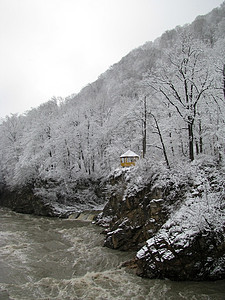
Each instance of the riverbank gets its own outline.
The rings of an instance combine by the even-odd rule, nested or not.
[[[0,187],[0,206],[9,208],[16,212],[41,216],[57,217],[62,218],[67,218],[72,214],[78,217],[81,212],[92,210],[102,210],[105,201],[104,192],[104,181],[101,185],[100,179],[83,178],[73,183],[68,183],[67,190],[57,183],[53,182],[44,182],[33,185],[21,186],[23,187],[16,186],[13,188],[9,188],[3,184]]]
[[[49,189],[39,187],[35,193],[29,189],[22,189],[16,191],[1,190],[0,204],[18,212],[55,217],[86,220],[92,221],[97,213],[92,211],[105,208],[97,217],[95,223],[103,227],[105,235],[104,246],[124,251],[136,251],[135,265],[137,275],[144,277],[177,280],[216,280],[225,278],[225,228],[224,224],[225,214],[225,180],[224,169],[211,160],[202,159],[191,164],[187,164],[171,169],[155,164],[150,164],[145,161],[139,162],[135,168],[118,168],[100,183],[89,181],[76,186],[74,195],[70,192],[70,198],[62,197],[62,190],[60,196],[56,192],[58,187],[54,186]]]

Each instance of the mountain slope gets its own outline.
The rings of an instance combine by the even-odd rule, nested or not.
[[[146,44],[132,51],[100,76],[98,80],[88,85],[78,94],[64,99],[53,99],[21,116],[14,115],[6,118],[0,126],[0,171],[1,181],[4,186],[13,190],[28,186],[38,195],[54,195],[54,200],[67,199],[71,202],[78,202],[74,195],[74,188],[80,180],[92,180],[103,177],[119,165],[119,155],[129,148],[148,160],[164,163],[167,156],[168,165],[176,165],[177,162],[193,160],[203,155],[215,157],[218,163],[222,163],[224,155],[224,121],[225,109],[224,60],[225,3],[207,15],[199,17],[191,24],[168,31],[155,41]]]

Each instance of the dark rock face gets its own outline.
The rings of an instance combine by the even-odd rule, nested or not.
[[[225,278],[225,212],[224,175],[223,170],[207,165],[206,168],[195,168],[196,174],[192,173],[194,184],[190,185],[189,190],[186,194],[182,202],[171,214],[169,218],[156,234],[146,242],[145,246],[139,250],[136,257],[137,269],[137,274],[143,277],[154,278],[168,278],[172,280],[216,280]]]
[[[163,199],[152,198],[152,195],[148,195],[149,197],[144,197],[143,200],[139,194],[134,197],[128,198],[123,202],[117,212],[118,212],[117,218],[114,217],[110,223],[109,230],[106,237],[105,242],[105,246],[110,248],[124,250],[135,249],[139,249],[147,239],[153,235],[163,224],[167,217],[167,211],[165,207]]]
[[[98,217],[97,224],[107,227],[106,234],[105,243],[104,245],[110,248],[122,250],[137,250],[144,245],[145,241],[155,234],[165,222],[168,218],[169,212],[169,204],[177,202],[178,196],[182,197],[183,191],[180,189],[174,188],[172,184],[170,188],[164,188],[154,187],[155,179],[151,180],[137,189],[133,185],[129,186],[124,177],[127,173],[123,173],[119,178],[111,178],[110,180],[111,188],[109,189],[108,200],[102,214]]]
[[[10,191],[4,188],[3,188],[0,195],[0,205],[4,207],[7,207],[17,212],[22,213],[32,214],[46,216],[55,216],[55,213],[53,208],[50,203],[49,203],[43,199],[35,195],[34,194],[31,189],[27,188],[25,188],[15,191]]]
[[[214,165],[202,166],[194,165],[187,168],[181,168],[178,172],[172,170],[159,173],[155,172],[143,176],[139,170],[129,171],[124,170],[110,178],[106,197],[108,201],[103,211],[97,218],[97,223],[105,227],[105,246],[115,249],[124,250],[138,250],[135,260],[125,263],[126,267],[136,268],[137,275],[148,278],[167,278],[171,280],[216,280],[225,278],[225,197],[224,172]]]
[[[102,192],[105,189],[99,183],[99,181],[83,180],[75,183],[70,192],[66,194],[57,184],[49,182],[34,188],[33,186],[19,187],[13,190],[10,190],[3,185],[0,186],[0,206],[7,207],[17,212],[45,216],[66,218],[73,213],[77,213],[81,211],[93,208],[104,203],[104,196]]]
[[[146,246],[146,253],[141,254],[142,249],[138,253],[138,259],[136,260],[137,266],[137,274],[140,276],[150,278],[168,278],[172,280],[216,280],[225,278],[225,241],[224,232],[220,232],[206,231],[204,232],[200,232],[191,239],[189,244],[181,248],[169,243],[165,238],[158,236],[153,241]]]

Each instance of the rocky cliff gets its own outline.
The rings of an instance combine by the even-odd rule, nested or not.
[[[108,193],[107,195],[108,201],[102,213],[98,218],[97,223],[106,227],[106,233],[105,246],[115,249],[125,250],[138,249],[144,244],[146,240],[153,236],[158,231],[168,218],[171,208],[182,199],[185,189],[184,181],[177,184],[177,182],[171,180],[167,180],[167,184],[163,184],[163,178],[159,179],[159,171],[153,170],[148,175],[148,179],[144,179],[140,174],[136,177],[133,172],[135,170],[127,168],[128,169],[119,169],[117,170],[109,176],[108,185]]]
[[[105,227],[105,246],[115,249],[126,250],[134,249],[138,251],[135,260],[138,275],[150,278],[168,278],[174,280],[211,280],[225,278],[225,228],[224,224],[225,216],[224,172],[222,167],[217,167],[213,162],[202,162],[180,167],[175,170],[168,170],[154,166],[139,166],[132,169],[118,169],[108,178],[108,201],[102,213],[98,218],[97,223]]]
[[[103,192],[105,187],[100,184],[100,180],[82,179],[75,182],[71,186],[64,190],[61,190],[56,183],[50,182],[39,183],[38,186],[28,186],[18,187],[12,190],[8,188],[3,184],[0,187],[0,206],[7,207],[17,212],[45,216],[49,216],[66,218],[73,213],[78,216],[81,211],[92,209],[98,209],[105,201]]]

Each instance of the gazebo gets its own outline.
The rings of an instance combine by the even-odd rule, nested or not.
[[[134,166],[136,161],[140,158],[137,154],[130,150],[128,150],[128,151],[121,155],[120,158],[121,166],[123,167],[127,167]]]

